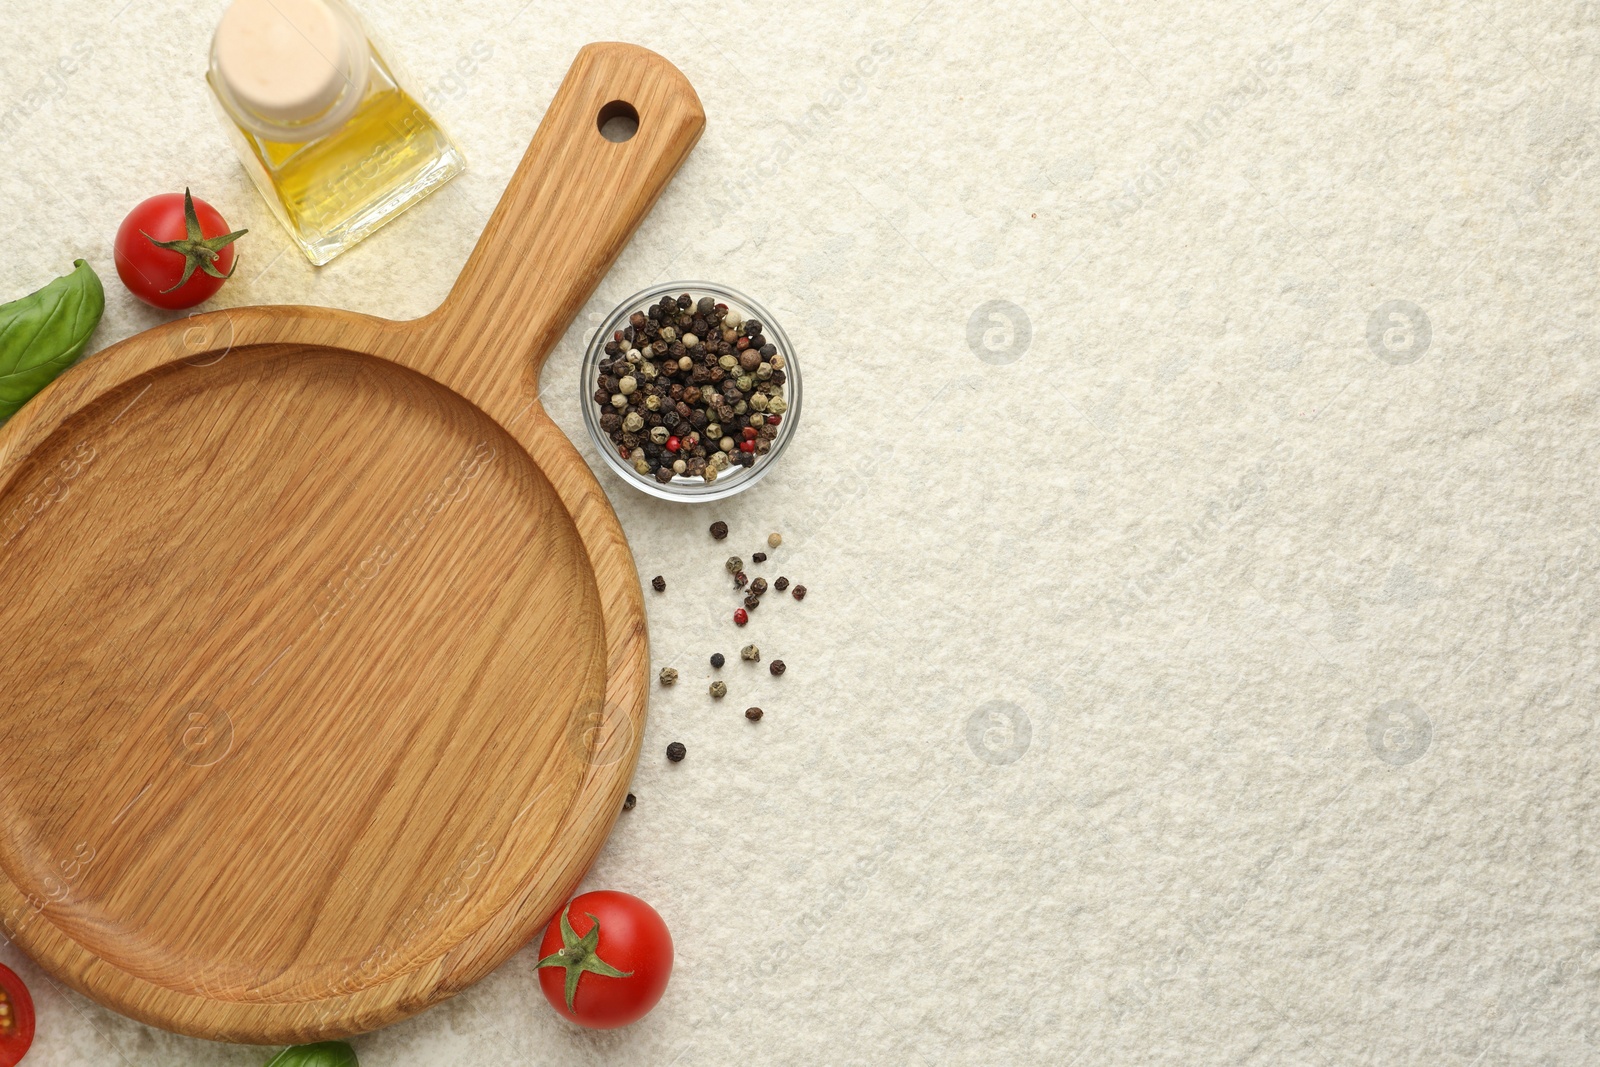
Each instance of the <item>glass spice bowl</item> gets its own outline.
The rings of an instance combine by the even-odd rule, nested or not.
[[[788,336],[768,310],[747,296],[726,286],[700,281],[678,281],[653,286],[634,294],[615,308],[595,332],[582,363],[579,394],[585,425],[604,462],[618,477],[640,491],[660,499],[685,502],[707,502],[721,500],[748,489],[763,478],[782,453],[798,425],[802,397],[800,368]],[[600,425],[601,406],[593,398],[600,375],[599,365],[607,359],[603,345],[627,325],[635,311],[644,311],[667,295],[675,298],[686,293],[695,301],[705,296],[762,323],[762,333],[785,359],[785,380],[781,395],[787,405],[769,451],[748,467],[730,467],[709,483],[699,476],[680,475],[663,484],[653,476],[642,475],[619,454],[619,450]]]

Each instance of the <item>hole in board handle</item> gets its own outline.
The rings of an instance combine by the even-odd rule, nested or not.
[[[597,117],[597,127],[602,136],[610,142],[624,142],[629,140],[636,134],[639,123],[638,113],[632,105],[624,101],[616,100],[602,106]]]

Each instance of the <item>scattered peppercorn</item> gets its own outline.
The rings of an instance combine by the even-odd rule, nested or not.
[[[776,590],[781,592],[788,588],[790,583],[787,577],[781,576],[775,580],[774,587]]]
[[[743,571],[739,571],[734,576],[734,582],[737,588],[744,588],[749,579]]]
[[[781,676],[786,671],[786,665],[782,659],[776,659],[771,662],[769,666],[770,673],[774,676]]]
[[[765,578],[758,578],[754,579],[750,586],[750,593],[758,597],[764,594],[768,587]]]
[[[728,527],[726,523],[722,521],[716,521],[710,525],[710,533],[713,538],[720,541],[728,536]]]
[[[635,806],[637,802],[637,798],[634,794],[630,793],[626,796],[623,806],[624,811],[632,810]]]
[[[744,567],[743,560],[737,556],[730,556],[725,562],[725,568],[729,574],[736,575],[743,571]]]
[[[746,625],[748,621],[748,616],[747,611],[743,608],[735,610],[734,619],[737,625],[742,626]]]
[[[658,675],[659,683],[663,686],[671,686],[675,684],[678,679],[678,673],[674,668],[666,667],[661,670]]]
[[[756,563],[761,563],[765,562],[767,558],[767,554],[763,552],[755,552],[752,557],[752,561]]]
[[[667,758],[673,762],[680,762],[686,757],[686,747],[680,742],[671,742],[667,747],[666,754]]]
[[[751,707],[746,709],[744,714],[747,719],[753,722],[760,721],[764,713],[760,707]]]
[[[797,585],[793,588],[792,595],[797,601],[804,600],[807,591],[805,585]]]
[[[741,651],[741,659],[750,662],[759,662],[760,658],[760,652],[758,646],[751,644],[744,647]]]
[[[725,661],[723,654],[719,653],[714,653],[710,658],[710,664],[715,669],[719,669],[724,665]]]
[[[761,600],[756,595],[750,594],[745,597],[744,602],[745,608],[753,610],[759,606]]]
[[[768,536],[767,542],[769,547],[775,549],[782,543],[782,536],[775,532]]]
[[[654,590],[659,593],[665,591],[666,584],[663,576],[658,575],[653,578],[651,583]]]
[[[726,695],[727,691],[727,687],[725,683],[719,680],[711,683],[709,690],[710,694],[713,698],[720,699]]]

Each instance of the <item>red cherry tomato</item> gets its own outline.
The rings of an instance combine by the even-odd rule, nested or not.
[[[548,926],[541,943],[538,976],[543,993],[559,1014],[587,1028],[608,1029],[623,1026],[642,1018],[660,1000],[670,976],[674,956],[671,935],[658,913],[640,898],[613,890],[585,893],[571,900]]]
[[[23,1059],[31,1046],[35,1031],[35,1013],[31,995],[19,976],[8,967],[0,963],[0,1067],[12,1067]]]
[[[187,189],[184,194],[161,194],[144,200],[127,215],[118,230],[114,245],[116,267],[121,280],[136,297],[156,307],[171,310],[190,308],[213,296],[233,270],[236,255],[232,242],[248,231],[231,232],[221,214],[203,200],[192,199]]]

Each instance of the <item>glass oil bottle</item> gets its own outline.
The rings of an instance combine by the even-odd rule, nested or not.
[[[239,157],[271,209],[312,264],[326,263],[462,172],[466,161],[457,146],[403,86],[344,0],[233,0],[214,35],[207,79]]]

